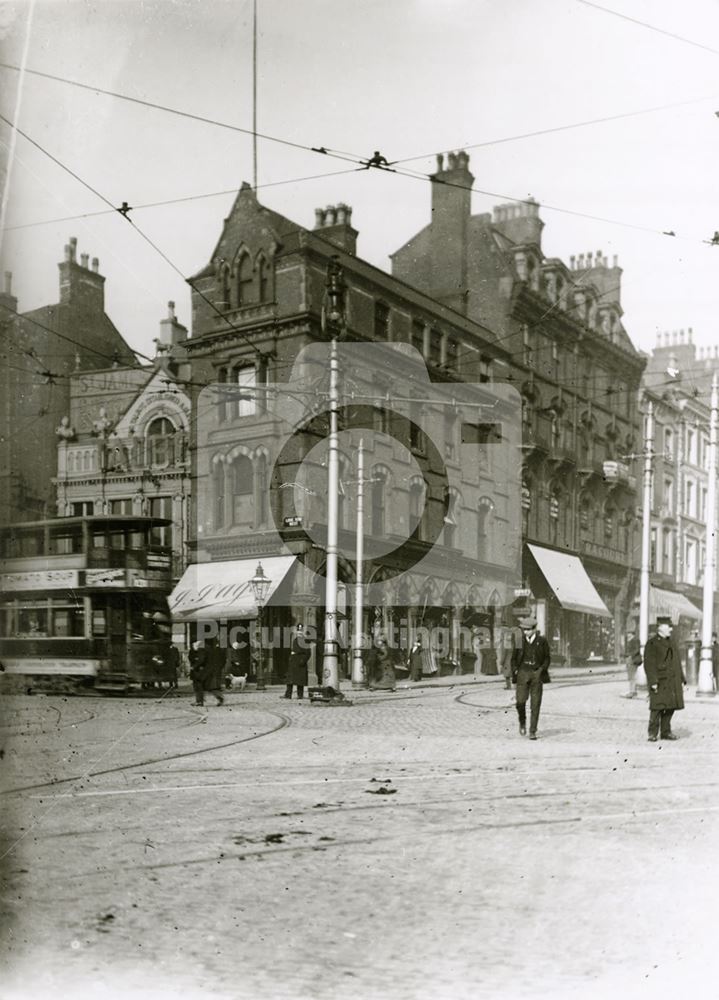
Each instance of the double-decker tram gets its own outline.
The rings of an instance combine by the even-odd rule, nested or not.
[[[16,674],[39,687],[52,687],[51,678],[64,679],[64,685],[90,687],[102,691],[127,691],[132,684],[148,685],[174,679],[170,663],[171,625],[167,600],[171,587],[171,549],[163,543],[171,520],[129,516],[89,516],[60,518],[11,525],[0,530],[0,663],[5,676]]]

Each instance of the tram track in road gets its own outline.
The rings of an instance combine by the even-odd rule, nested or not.
[[[98,777],[120,773],[140,767],[145,767],[176,760],[194,757],[226,749],[270,736],[292,724],[291,718],[283,713],[266,709],[257,709],[279,720],[276,724],[267,730],[209,746],[167,755],[145,759],[111,767],[92,770],[82,774],[0,790],[0,796],[15,795],[47,788],[54,788],[74,782],[83,782]],[[205,717],[198,715],[197,722],[201,721]],[[188,725],[196,724],[191,721]]]
[[[545,807],[539,815],[497,816],[424,830],[413,827],[412,837],[427,839],[438,836],[458,836],[495,831],[556,827],[565,827],[574,832],[589,825],[623,822],[647,822],[659,817],[668,818],[719,812],[719,803],[710,802],[650,805],[617,803],[597,810],[597,802],[579,802],[577,792],[567,788],[528,793],[506,792],[501,794],[444,796],[428,799],[423,797],[407,802],[385,799],[371,803],[329,804],[318,813],[316,806],[288,812],[256,814],[252,817],[255,829],[250,833],[228,835],[235,841],[239,835],[247,844],[239,850],[223,850],[199,857],[188,857],[149,864],[122,864],[122,871],[139,873],[222,864],[317,852],[336,851],[344,848],[371,847],[396,841],[405,842],[407,834],[406,824],[398,831],[347,837],[328,835],[337,829],[324,821],[328,818],[341,819],[353,814],[424,810],[444,815],[448,807],[460,806],[469,811],[486,810],[488,805],[504,802],[519,807],[536,799],[564,797],[568,815],[547,815]],[[598,794],[614,796],[676,791],[674,783],[655,787],[635,786],[613,789],[584,789],[578,794],[594,797]],[[63,885],[69,880],[88,880],[115,874],[119,866],[79,872],[62,879]],[[476,772],[465,775],[429,775],[407,776],[405,780],[436,780],[449,777],[480,777]],[[295,827],[311,818],[322,824],[319,834]],[[692,783],[693,790],[716,788],[719,782]],[[61,883],[50,875],[43,885]],[[260,831],[269,827],[275,828],[270,837]],[[288,842],[294,837],[303,837],[302,842]],[[354,781],[368,783],[367,778]],[[280,831],[282,825],[290,827]]]

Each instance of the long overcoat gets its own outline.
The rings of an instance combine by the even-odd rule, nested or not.
[[[294,637],[289,658],[286,680],[286,683],[295,685],[304,686],[308,685],[308,664],[311,653],[309,646],[306,641],[300,641],[299,637]]]
[[[655,711],[669,709],[679,710],[684,708],[683,688],[684,678],[678,649],[673,639],[653,636],[646,643],[644,651],[644,667],[649,687],[650,710]],[[657,687],[656,691],[651,690],[652,685]]]

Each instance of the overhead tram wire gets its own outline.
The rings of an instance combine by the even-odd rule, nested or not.
[[[576,2],[599,11],[616,17],[681,42],[714,54],[719,56],[719,50],[704,44],[669,31],[609,8],[604,7],[589,0],[576,0]]]
[[[145,100],[52,74],[26,68],[24,72],[34,75],[157,110],[202,122],[250,136],[254,134],[252,130],[157,103]],[[410,161],[389,161],[386,166],[378,166],[357,155],[324,146],[311,146],[263,133],[257,133],[259,138],[352,163],[366,170],[370,165],[381,171],[433,182],[430,174],[399,169],[394,164]],[[543,207],[549,210],[658,235],[668,235],[667,231],[607,218],[543,203]],[[469,189],[462,185],[457,185],[447,181],[440,181],[448,186],[456,186],[482,194],[521,204],[526,203],[528,199],[522,199],[473,187]],[[0,67],[19,72],[21,68],[16,65],[0,61]],[[680,102],[677,106],[711,99],[707,97],[696,101]],[[507,140],[488,141],[486,145],[501,141],[509,141],[509,136]],[[647,109],[647,113],[651,110],[663,110],[659,107],[655,109]],[[412,160],[424,157],[412,157]],[[677,237],[681,239],[690,239],[686,237]]]
[[[108,209],[48,220],[44,220],[12,226],[5,227],[5,232],[15,231],[47,225],[55,224],[115,214],[118,210],[114,206],[112,210]],[[233,194],[237,194],[237,187],[226,190],[150,203],[134,205],[132,210],[136,211],[185,203]],[[258,185],[258,189],[273,187],[350,174],[364,169],[362,166],[340,170],[270,182]]]
[[[718,95],[708,95],[701,98],[695,98],[637,110],[546,128],[460,146],[452,147],[453,152],[474,150],[542,136],[631,118],[693,105],[716,99]],[[428,159],[446,152],[446,150],[435,150],[429,153],[397,159],[390,162],[392,166],[404,164],[423,159]]]
[[[338,153],[331,153],[323,147],[314,147],[250,129],[157,103],[149,101],[56,75],[24,67],[23,72],[27,74],[40,77],[134,104],[240,133],[251,137],[256,135],[258,138],[308,152],[320,153],[340,159],[347,159],[347,157]],[[21,67],[0,60],[0,68],[21,72]],[[354,158],[352,162],[358,162],[358,158]]]
[[[230,327],[230,331],[238,334],[248,345],[256,355],[260,354],[259,348],[237,327],[230,321],[218,307],[193,284],[186,277],[180,268],[165,254],[163,250],[142,231],[127,214],[123,214],[123,218],[128,222],[142,239],[188,284],[218,316],[224,322]],[[16,132],[29,142],[82,185],[115,211],[119,211],[106,196],[98,191],[26,133],[18,128]],[[4,116],[0,113],[0,120],[12,127],[16,127]]]

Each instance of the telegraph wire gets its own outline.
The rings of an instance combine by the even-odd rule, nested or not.
[[[719,55],[719,50],[711,47],[704,44],[677,34],[611,9],[602,6],[589,0],[577,0],[578,3],[637,25],[692,46],[702,49],[716,55]]]

